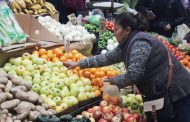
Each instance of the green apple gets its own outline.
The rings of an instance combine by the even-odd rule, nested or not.
[[[45,67],[44,72],[48,72],[51,73],[52,72],[51,68],[46,68]]]
[[[80,92],[77,97],[79,101],[83,101],[88,99],[87,94],[84,92]]]
[[[68,108],[68,105],[65,103],[61,103],[61,105],[60,105],[64,111],[65,110]]]
[[[56,106],[55,110],[58,114],[59,113],[63,111],[63,108],[60,106]]]
[[[3,66],[10,66],[11,68],[12,64],[11,63],[7,63]]]
[[[35,78],[41,79],[41,75],[37,73],[32,76]]]
[[[61,80],[60,80],[56,82],[56,88],[61,89],[63,88],[64,84],[65,83]]]
[[[39,78],[34,77],[33,81],[31,82],[34,84],[41,84],[41,79]]]
[[[72,76],[73,74],[74,73],[70,70],[69,70],[66,72],[68,76]]]
[[[15,70],[11,70],[7,73],[13,75],[17,75],[16,71]]]
[[[56,102],[56,105],[60,105],[60,104],[62,100],[60,97],[57,96],[53,98],[53,101]]]
[[[70,96],[70,92],[68,88],[69,87],[64,86],[62,90],[61,91],[61,97],[63,98],[69,96]]]
[[[50,81],[51,77],[50,79],[50,76],[43,76],[42,79],[44,81]]]
[[[36,64],[41,65],[45,63],[45,59],[39,58],[38,59],[36,63]]]
[[[45,81],[41,82],[41,87],[48,87],[50,83],[48,81]]]
[[[64,67],[60,67],[61,72],[63,73],[67,73],[68,69],[67,68],[63,66]]]
[[[51,91],[52,93],[52,94],[54,97],[59,96],[61,96],[61,92],[60,89],[54,88],[53,87]]]
[[[64,97],[63,100],[63,102],[67,104],[69,108],[70,107],[73,105],[72,99],[69,97]]]
[[[26,70],[24,66],[20,65],[16,68],[17,75],[18,74],[19,75],[23,75],[23,74]]]
[[[28,53],[24,53],[22,56],[23,59],[30,59],[31,55]]]
[[[81,81],[85,84],[83,85],[89,85],[90,87],[91,83],[90,79],[86,78]]]
[[[36,68],[36,70],[40,71],[40,73],[44,72],[45,69],[43,65],[38,65]]]
[[[58,68],[60,67],[53,67],[52,70],[54,72],[60,73],[62,71]]]
[[[83,87],[84,85],[82,81],[83,80],[79,80],[75,83],[80,87]]]
[[[54,64],[55,67],[62,67],[63,65],[63,63],[59,61],[55,61]]]
[[[10,58],[9,60],[9,64],[10,63],[13,65],[15,61],[16,58]]]
[[[14,65],[18,66],[21,65],[22,61],[22,58],[20,57],[16,58],[15,57],[14,64]]]
[[[40,90],[40,94],[49,95],[50,93],[49,87],[45,86],[47,87],[42,87]]]
[[[26,81],[32,82],[32,77],[30,76],[25,76],[22,78]]]
[[[69,78],[64,78],[64,82],[66,86],[67,84],[68,88],[72,83],[72,80],[71,82]]]
[[[79,92],[85,92],[85,88],[83,87],[79,87],[78,90],[79,88]]]
[[[22,75],[23,75],[23,77],[27,76],[31,76],[31,72],[27,71],[24,71]]]
[[[142,103],[143,101],[142,96],[139,94],[138,93],[135,97],[138,102],[138,103]]]
[[[53,77],[58,77],[59,75],[59,73],[57,72],[52,72],[51,75]]]
[[[32,73],[33,76],[38,75],[40,75],[40,71],[36,70],[33,70]]]
[[[51,82],[55,83],[60,80],[58,77],[54,76],[53,75],[50,79],[50,83]]]
[[[31,72],[35,70],[34,66],[32,65],[28,65],[24,67],[26,68],[26,70]]]
[[[55,102],[50,98],[47,99],[48,102],[47,103],[49,107],[49,108],[54,109],[55,109],[57,105],[56,106],[56,102]]]
[[[85,87],[85,91],[90,92],[92,91],[92,86],[85,86],[84,89]]]
[[[32,86],[32,90],[35,92],[39,92],[41,88],[39,84],[33,84]]]
[[[60,73],[58,77],[63,79],[67,77],[68,76],[64,73]]]
[[[46,63],[49,68],[53,67],[55,65],[51,62],[48,62]]]
[[[49,88],[52,88],[50,89],[55,88],[55,83],[50,82],[49,84]]]
[[[70,96],[70,98],[72,101],[72,105],[75,105],[79,103],[78,99],[76,97],[72,96]]]
[[[40,98],[41,96],[46,103],[47,96],[45,94],[41,94],[40,96]]]
[[[11,70],[11,66],[6,65],[2,68],[7,72]]]
[[[22,64],[23,66],[32,65],[32,61],[28,59],[24,59],[22,62]]]
[[[51,76],[50,72],[45,72],[42,74],[44,78],[45,77],[47,76],[50,77]]]
[[[69,77],[72,82],[75,82],[79,80],[80,79],[79,76],[75,75]]]

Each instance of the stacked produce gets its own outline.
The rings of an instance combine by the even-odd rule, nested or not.
[[[94,86],[98,86],[99,87],[94,87],[96,90],[96,95],[101,94],[99,90],[99,89],[103,90],[103,83],[102,78],[112,77],[118,75],[118,72],[112,68],[108,67],[96,68],[89,68],[81,70],[79,67],[78,67],[74,69],[73,72],[81,77],[89,78],[92,82],[93,87]],[[39,51],[34,51],[33,54],[35,54],[42,58],[43,58],[49,61],[59,61],[63,62],[68,61],[73,61],[75,62],[80,60],[86,57],[84,56],[76,50],[72,50],[66,53],[62,53],[64,52],[64,47],[59,47],[61,48],[56,48],[52,50],[39,49]]]
[[[87,29],[89,33],[99,33],[99,27],[97,25],[87,24],[82,25],[86,28],[84,29]]]
[[[58,38],[58,39],[66,41],[91,41],[96,39],[94,38],[96,38],[94,34],[90,34],[85,28],[80,25],[74,26],[76,25],[62,24],[60,23],[48,16],[44,17],[40,16],[39,18],[38,16],[38,21],[47,29],[52,33],[56,35]]]
[[[30,55],[29,53],[24,53],[22,57],[12,58],[9,61],[9,63],[6,63],[4,67],[3,66],[4,70],[10,74],[21,77],[22,78],[32,84],[32,90],[39,94],[44,100],[48,107],[55,110],[58,113],[74,105],[78,104],[78,102],[99,96],[101,93],[98,88],[91,86],[91,82],[88,78],[80,77],[76,75],[70,70],[63,66],[63,63],[58,61],[53,62],[49,62],[42,58],[39,58],[37,54]],[[42,56],[42,52],[40,52],[40,56]]]
[[[0,12],[1,10],[0,15],[0,47],[5,46],[10,46],[12,44],[21,43],[25,43],[26,41],[26,37],[27,37],[23,32],[23,31],[18,24],[12,12],[8,6],[3,2],[0,2]]]
[[[105,101],[101,101],[99,105],[100,106],[94,106],[93,108],[89,108],[87,111],[83,111],[80,116],[79,114],[77,117],[77,118],[86,117],[90,119],[91,121],[92,122],[139,122],[141,119],[141,122],[146,122],[144,121],[143,121],[140,114],[135,112],[133,113],[131,113],[129,109],[125,108],[121,108],[121,107],[110,104],[109,104]]]
[[[53,15],[57,12],[55,8],[51,3],[47,2],[44,0],[15,0],[11,2],[9,3],[11,4],[9,4],[14,13],[23,14],[30,14],[35,15],[48,14]]]
[[[114,23],[110,21],[106,21],[106,26],[108,30],[113,31],[114,29]]]
[[[134,95],[136,94],[127,94],[129,95],[124,96],[126,95],[122,95],[121,98],[121,105],[122,107],[126,107],[133,113],[134,112],[143,113],[143,103],[142,96],[140,94]]]
[[[8,74],[2,69],[0,69],[0,121],[3,122],[13,122],[14,119],[14,122],[29,121],[34,121],[37,117],[39,114],[50,115],[55,114],[55,111],[51,109],[48,109],[48,107],[42,104],[43,100],[38,94],[32,91],[31,92],[32,84],[22,79],[23,78],[13,76]]]

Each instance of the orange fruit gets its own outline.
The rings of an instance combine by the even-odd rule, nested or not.
[[[76,50],[72,50],[71,53],[74,54],[80,53]]]
[[[98,71],[97,70],[94,74],[95,77],[98,78],[96,77],[101,77],[101,73]]]
[[[100,96],[101,94],[102,93],[98,90],[95,90],[94,92],[96,97]]]
[[[98,83],[97,83],[95,79],[92,79],[91,82],[92,86],[97,86]],[[94,87],[92,88],[95,90],[96,90]]]
[[[42,55],[46,55],[47,52],[46,49],[41,48],[40,50],[39,48],[39,54]]]
[[[59,58],[55,57],[51,60],[54,61],[52,62],[59,61]]]
[[[59,47],[59,49],[64,50],[65,49],[64,46],[60,46],[62,47]]]
[[[60,59],[61,62],[64,62],[68,59],[64,56],[61,56]]]
[[[62,50],[58,48],[54,48],[56,49],[53,49],[53,53],[56,54],[58,54],[56,53]]]
[[[107,77],[111,77],[115,75],[114,74],[113,71],[109,71],[109,69],[106,73]]]
[[[80,58],[80,54],[74,54],[74,59],[75,57],[78,61]]]
[[[100,77],[104,77],[106,75],[103,71],[99,71],[99,73]]]
[[[90,74],[94,74],[96,72],[96,68],[91,68],[88,70],[92,73]]]
[[[50,52],[48,53],[47,51],[47,56],[49,59],[53,59],[54,55],[53,56],[53,51],[52,53]]]
[[[73,58],[72,61],[77,62],[77,59],[75,58]]]
[[[59,57],[63,56],[63,52],[60,50],[55,53],[57,57]]]
[[[84,77],[89,78],[90,78],[91,74],[89,71],[84,71],[84,74],[83,72]]]
[[[48,60],[48,56],[46,55],[41,55],[41,58],[45,58],[44,59]]]
[[[90,79],[95,79],[95,77],[92,73],[90,76]]]

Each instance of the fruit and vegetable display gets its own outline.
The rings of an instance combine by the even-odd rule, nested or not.
[[[94,34],[90,34],[83,26],[79,25],[62,24],[53,19],[49,16],[44,17],[40,16],[38,18],[39,23],[40,23],[47,29],[52,33],[55,34],[58,38],[58,39],[66,41],[91,41],[96,39],[95,35]]]
[[[87,110],[82,112],[81,115],[77,115],[76,117],[78,118],[85,117],[89,118],[91,121],[92,122],[145,122],[144,118],[143,117],[140,113],[134,112],[132,113],[128,108],[120,107],[115,105],[109,104],[105,101],[101,101],[99,105],[100,106],[95,106]]]
[[[43,103],[43,99],[36,93],[32,91],[32,84],[19,77],[14,76],[7,73],[2,69],[0,69],[0,121],[3,122],[15,122],[28,121],[32,121],[36,120],[37,116],[41,114],[46,115],[52,115],[56,113],[54,110],[50,109],[46,106]]]
[[[4,2],[0,2],[0,12],[1,10],[0,15],[0,47],[5,46],[9,46],[13,44],[20,43],[25,43],[26,41],[27,35],[23,33],[23,31],[17,22],[14,15],[11,10]]]
[[[90,79],[82,77],[80,77],[72,72],[72,71],[63,66],[63,63],[59,61],[51,62],[48,61],[42,58],[38,57],[39,55],[34,53],[35,54],[30,55],[29,53],[24,53],[22,57],[12,58],[10,58],[9,63],[6,63],[3,68],[9,74],[15,75],[20,77],[27,81],[27,82],[32,84],[32,90],[37,93],[43,98],[44,102],[49,108],[53,109],[58,113],[74,105],[78,104],[78,102],[82,101],[102,95],[101,94],[101,93],[97,87],[92,86]],[[40,51],[40,56],[42,55],[41,49]]]
[[[106,21],[105,25],[106,23],[106,28],[111,31],[115,30],[114,29],[114,23],[110,21]]]
[[[89,33],[99,33],[99,27],[97,25],[87,24],[82,25],[86,28],[84,29],[87,29]]]
[[[75,72],[74,73],[81,77],[89,78],[91,80],[92,84],[92,86],[97,86],[93,88],[97,89],[96,90],[96,94],[99,95],[101,94],[99,90],[101,90],[102,92],[103,86],[103,82],[102,78],[106,78],[115,76],[119,74],[118,71],[117,71],[111,67],[92,68],[81,69],[78,67],[77,67],[71,71]],[[59,47],[61,48],[55,48],[52,50],[39,49],[39,51],[34,51],[33,54],[35,54],[42,58],[46,59],[48,61],[53,61],[51,62],[59,61],[64,62],[68,61],[72,61],[75,62],[80,60],[86,58],[85,56],[80,53],[76,50],[72,50],[68,52],[64,53],[64,47]]]
[[[48,14],[53,15],[57,13],[57,11],[54,6],[50,3],[45,1],[46,0],[13,0],[15,1],[11,1],[9,4],[9,5],[13,11],[14,13],[19,14],[26,14],[37,15]]]

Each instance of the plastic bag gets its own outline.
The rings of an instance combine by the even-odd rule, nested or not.
[[[120,95],[118,87],[114,85],[110,85],[109,83],[105,83],[104,86],[103,96],[103,100],[107,101],[109,104],[118,105],[119,105],[119,97]]]

